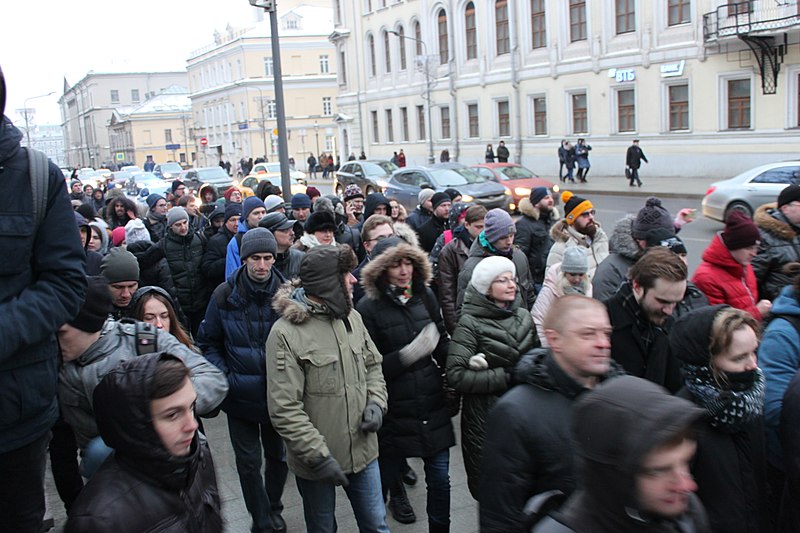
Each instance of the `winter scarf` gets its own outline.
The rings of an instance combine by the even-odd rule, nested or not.
[[[714,377],[709,366],[703,366],[684,364],[683,369],[684,382],[687,388],[696,399],[699,405],[705,408],[711,418],[710,425],[728,433],[735,433],[744,429],[749,423],[762,414],[765,394],[765,378],[763,372],[759,369],[750,372],[734,373],[726,373],[731,386],[730,390],[721,390]]]

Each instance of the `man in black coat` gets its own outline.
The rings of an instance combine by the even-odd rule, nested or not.
[[[496,154],[499,163],[507,163],[509,158],[509,151],[502,139],[499,143]]]
[[[601,303],[583,296],[564,296],[554,303],[545,320],[545,332],[550,349],[536,349],[522,358],[515,369],[512,380],[520,383],[502,396],[489,413],[486,437],[484,442],[479,495],[481,533],[527,532],[524,505],[533,496],[552,490],[559,490],[568,496],[575,488],[577,475],[571,421],[576,400],[602,381],[623,374],[623,370],[610,359],[610,340],[611,326],[606,312]]]
[[[626,164],[627,176],[629,180],[629,186],[634,186],[634,181],[637,182],[639,187],[643,184],[639,178],[638,171],[641,166],[641,162],[642,160],[648,164],[649,162],[644,153],[639,146],[639,139],[634,139],[631,146],[627,148],[626,157]]]
[[[446,230],[450,228],[449,217],[450,208],[452,204],[450,196],[443,192],[436,192],[431,199],[433,214],[430,219],[417,229],[420,241],[420,246],[425,252],[430,253],[434,246],[438,237]]]
[[[208,285],[212,290],[225,280],[225,272],[227,249],[229,242],[236,234],[240,217],[242,213],[242,204],[232,203],[225,207],[223,224],[216,233],[208,240],[201,264],[202,271],[205,273]]]
[[[519,208],[522,215],[516,222],[517,229],[515,243],[527,257],[533,283],[537,293],[541,288],[547,269],[546,264],[548,255],[554,241],[550,233],[551,228],[558,217],[558,213],[554,208],[554,202],[551,191],[544,187],[537,187],[532,190],[529,198],[523,198],[520,203]]]

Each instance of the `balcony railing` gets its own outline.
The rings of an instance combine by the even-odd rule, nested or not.
[[[703,15],[704,40],[710,42],[729,37],[738,37],[743,35],[775,33],[791,27],[800,26],[800,7],[797,0],[742,0],[719,6],[715,11]]]

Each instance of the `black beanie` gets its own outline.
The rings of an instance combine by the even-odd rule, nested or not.
[[[432,209],[436,209],[440,205],[445,202],[450,202],[452,201],[450,196],[444,192],[438,192],[433,195],[432,200]]]
[[[101,330],[112,308],[112,300],[107,281],[102,276],[87,276],[87,289],[84,302],[76,317],[67,323],[82,331],[89,333],[94,333]]]
[[[668,211],[663,207],[660,199],[656,197],[651,197],[646,200],[645,206],[640,209],[632,225],[632,236],[636,239],[646,239],[647,232],[653,229],[662,228],[668,229],[674,232],[673,221]]]

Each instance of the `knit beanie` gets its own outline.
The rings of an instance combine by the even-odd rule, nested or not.
[[[451,201],[460,196],[463,196],[461,192],[454,188],[449,188],[444,191],[445,195],[446,194],[450,197]]]
[[[119,247],[126,239],[126,232],[125,227],[119,226],[112,231],[112,242],[115,247]]]
[[[561,271],[566,273],[577,274],[584,274],[588,272],[588,259],[584,251],[583,247],[577,246],[570,246],[565,249],[561,266]]]
[[[660,246],[665,247],[677,254],[684,254],[688,253],[684,243],[680,238],[675,235],[672,229],[657,228],[648,231],[645,235],[645,239],[647,247]]]
[[[97,213],[94,207],[90,203],[86,203],[79,206],[76,210],[76,212],[80,213],[83,217],[90,221],[97,217]]]
[[[214,205],[214,209],[208,216],[208,221],[213,221],[214,219],[224,217],[225,211],[225,207],[220,205],[210,204]]]
[[[321,196],[321,192],[315,187],[311,186],[306,188],[306,194],[313,203],[314,198],[317,198]]]
[[[345,188],[344,197],[344,201],[353,200],[351,199],[360,198],[364,199],[365,197],[361,189],[358,185],[354,184],[350,184]]]
[[[428,188],[424,188],[419,191],[418,196],[418,202],[420,206],[427,200],[432,198],[436,192],[434,189]]]
[[[291,203],[291,208],[296,209],[311,208],[311,199],[307,194],[303,193],[298,193],[292,196]]]
[[[268,195],[264,200],[264,206],[267,213],[271,213],[280,207],[284,207],[284,203],[283,199],[279,196],[275,195]]]
[[[89,333],[95,333],[101,330],[109,314],[112,310],[112,300],[107,281],[103,277],[97,276],[87,276],[87,288],[84,301],[76,317],[69,321],[68,324],[82,331]]]
[[[778,208],[779,208],[794,201],[800,201],[800,185],[793,184],[784,188],[779,195],[777,204]]]
[[[80,200],[73,199],[71,202],[72,207],[74,210],[83,205],[83,202]]]
[[[174,224],[184,220],[188,221],[189,219],[188,213],[186,212],[185,208],[178,206],[170,209],[167,214],[167,226],[170,227]]]
[[[646,200],[645,206],[639,210],[632,226],[632,235],[634,239],[645,239],[648,231],[657,228],[666,228],[674,232],[673,223],[673,219],[667,210],[663,207],[660,199],[656,197],[651,197]]]
[[[229,219],[234,216],[241,216],[242,212],[242,204],[236,203],[231,203],[225,207],[224,216],[224,222],[228,222]]]
[[[259,198],[255,196],[252,196],[245,199],[242,205],[242,218],[246,220],[250,214],[253,210],[259,207],[265,207],[264,202]]]
[[[128,245],[142,241],[151,241],[150,235],[147,229],[141,219],[135,219],[128,222],[124,228],[126,237],[125,239]]]
[[[561,196],[562,201],[565,206],[565,219],[568,225],[572,225],[579,216],[589,210],[593,209],[593,206],[591,202],[575,195],[570,191],[564,191]]]
[[[328,211],[322,210],[313,212],[306,221],[305,228],[306,233],[311,234],[322,230],[329,229],[335,232],[336,230],[336,224],[334,214]]]
[[[530,202],[533,207],[540,202],[544,197],[549,195],[550,191],[546,187],[540,186],[541,187],[536,187],[532,189],[530,196]]]
[[[277,253],[277,243],[272,233],[266,229],[261,227],[257,227],[247,231],[242,238],[241,242],[240,255],[243,261],[252,254],[257,253],[270,253],[274,255]]]
[[[758,229],[752,220],[744,214],[739,211],[732,211],[726,222],[725,228],[721,234],[723,242],[729,250],[736,250],[749,247],[759,243],[760,239],[760,234]]]
[[[109,284],[114,283],[134,281],[139,281],[140,271],[138,262],[135,256],[129,251],[118,248],[114,248],[104,257],[101,263],[101,274]]]
[[[173,195],[174,195],[176,191],[180,186],[185,184],[180,180],[177,180],[177,179],[172,182],[171,187],[171,191]]]
[[[475,267],[472,273],[470,282],[477,291],[481,294],[487,294],[492,283],[497,277],[507,272],[511,272],[512,277],[516,277],[516,268],[513,262],[505,257],[497,256],[490,256],[481,260]]]
[[[159,200],[165,199],[162,195],[155,193],[154,193],[147,196],[146,201],[148,208],[152,210],[155,207]]]
[[[231,197],[234,192],[240,190],[235,187],[229,187],[231,188],[227,189],[223,195],[223,197],[227,202],[231,202]]]
[[[432,197],[432,208],[435,209],[443,203],[447,202],[451,202],[451,199],[449,195],[443,192],[436,192]]]
[[[516,234],[516,226],[512,218],[505,210],[499,208],[495,208],[488,211],[484,219],[484,234],[489,243],[493,243],[511,234]]]

